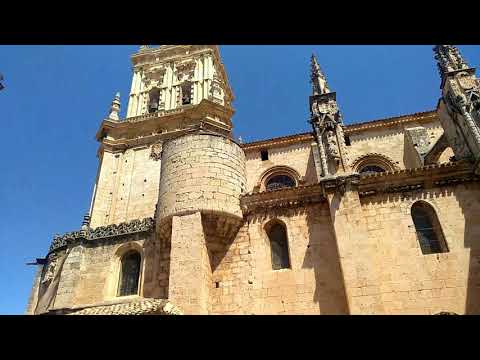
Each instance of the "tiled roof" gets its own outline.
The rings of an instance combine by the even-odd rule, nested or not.
[[[181,311],[167,300],[163,299],[139,298],[129,302],[125,302],[108,305],[104,305],[87,307],[69,314],[70,315],[182,315]]]

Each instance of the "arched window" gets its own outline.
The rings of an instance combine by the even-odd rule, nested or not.
[[[363,166],[359,172],[359,173],[363,174],[376,173],[386,172],[384,171],[386,170],[381,167],[376,165],[365,165],[367,166]]]
[[[138,289],[140,273],[141,255],[136,251],[130,251],[123,256],[121,262],[121,268],[119,286],[118,292],[118,296],[123,296],[134,295],[138,294]]]
[[[284,188],[288,188],[295,187],[296,183],[294,179],[287,175],[276,175],[268,179],[268,180],[266,184],[266,190],[274,190]]]
[[[157,88],[153,88],[155,89],[150,90],[149,95],[148,112],[151,113],[157,112],[158,110],[160,98],[160,90]]]
[[[432,206],[422,201],[420,201],[413,204],[411,209],[411,213],[421,250],[423,254],[443,253],[449,251],[439,222],[435,211]]]
[[[290,268],[290,262],[288,248],[288,241],[287,236],[286,229],[284,225],[280,223],[275,221],[266,227],[266,231],[270,242],[271,251],[272,269],[275,270]]]

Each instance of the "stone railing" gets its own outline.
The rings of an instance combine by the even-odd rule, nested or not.
[[[145,121],[147,120],[177,113],[180,113],[193,106],[194,105],[184,105],[184,106],[177,108],[169,110],[163,110],[152,113],[131,117],[125,119],[124,122],[135,123]]]

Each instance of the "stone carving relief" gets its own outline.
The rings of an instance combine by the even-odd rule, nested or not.
[[[160,160],[161,158],[162,150],[163,148],[162,143],[156,143],[152,145],[151,148],[150,158],[156,161]]]
[[[134,220],[127,223],[114,224],[81,231],[70,232],[60,236],[60,235],[55,236],[50,247],[49,252],[51,252],[74,243],[89,240],[95,240],[130,234],[141,232],[148,232],[152,230],[155,222],[153,218],[146,218],[141,220],[139,219]]]
[[[144,73],[144,81],[145,87],[147,91],[155,87],[159,87],[163,86],[164,78],[165,77],[166,69],[162,66],[154,66],[147,69]]]
[[[177,81],[181,82],[189,80],[193,80],[195,67],[196,65],[195,61],[191,60],[185,62],[177,64],[176,67],[176,73]]]
[[[326,133],[326,143],[327,153],[331,158],[336,159],[334,160],[340,159],[340,155],[338,147],[337,140],[335,132],[331,130],[327,130]]]
[[[44,275],[42,280],[42,284],[49,282],[53,279],[55,272],[56,267],[58,258],[56,254],[53,254],[49,256],[49,261]]]
[[[211,85],[210,90],[210,98],[212,101],[223,105],[223,94],[224,92],[221,80],[217,77],[219,76],[214,75]]]

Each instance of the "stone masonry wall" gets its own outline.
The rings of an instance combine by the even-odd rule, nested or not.
[[[269,157],[268,161],[262,161],[260,153],[261,149],[251,150],[247,150],[246,155],[247,192],[251,192],[260,180],[261,175],[267,170],[275,166],[287,166],[292,168],[298,172],[300,176],[305,178],[306,183],[311,183],[316,181],[316,171],[311,146],[311,142],[306,142],[285,146],[280,145],[268,149]]]
[[[357,132],[349,134],[351,145],[347,147],[351,163],[354,163],[357,158],[370,153],[377,153],[391,158],[399,168],[403,169],[408,168],[415,167],[415,163],[409,158],[412,149],[406,149],[405,134],[405,128],[424,127],[428,130],[430,145],[431,147],[444,132],[438,120],[430,122],[414,122],[403,125],[392,126],[392,127],[367,130]]]
[[[239,196],[244,192],[246,180],[245,175],[245,156],[242,149],[235,143],[228,139],[221,136],[202,134],[184,136],[167,142],[163,148],[160,190],[157,218],[158,222],[164,221],[171,215],[195,211],[216,211],[242,217]]]
[[[158,194],[160,174],[160,162],[150,158],[151,150],[149,146],[135,149],[129,149],[122,153],[115,154],[105,151],[101,163],[90,226],[95,227],[124,222],[147,217],[153,217],[158,199]]]
[[[476,200],[480,194],[480,188],[476,183],[412,193],[368,197],[361,200],[362,213],[366,221],[368,242],[352,244],[342,248],[351,250],[341,254],[350,303],[351,313],[356,314],[433,314],[443,311],[451,311],[459,314],[479,312],[478,308],[480,275],[479,249],[480,225],[475,221],[480,214],[480,203]],[[422,255],[410,213],[411,205],[418,200],[423,200],[434,206],[449,248],[449,253]],[[360,257],[368,262],[359,261]]]
[[[243,225],[233,243],[217,255],[212,277],[214,284],[211,298],[213,314],[341,314],[348,313],[338,254],[333,234],[327,205],[323,204],[309,207],[305,209],[293,209],[256,216]],[[291,269],[272,270],[270,246],[264,227],[271,219],[278,219],[286,224],[291,265]]]
[[[172,226],[170,262],[169,289],[168,297],[170,301],[180,308],[186,314],[208,314],[209,306],[209,290],[211,287],[211,272],[205,237],[202,224],[200,211],[190,215],[176,216],[172,217]]]

